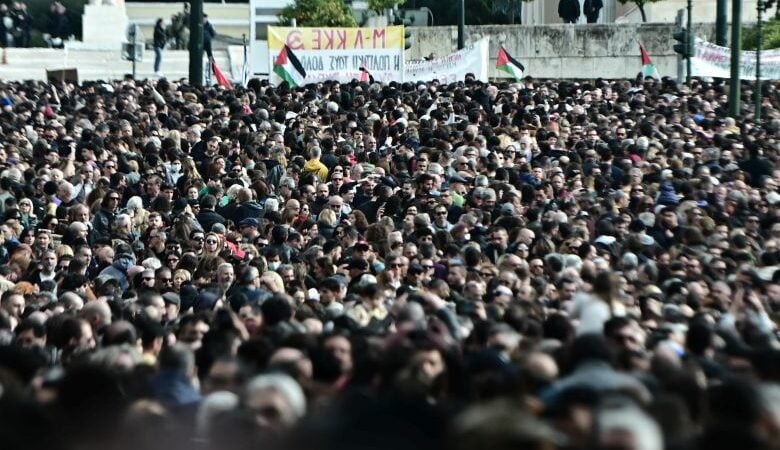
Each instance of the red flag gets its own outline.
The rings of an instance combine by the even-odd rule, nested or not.
[[[215,59],[212,58],[211,63],[213,73],[218,84],[223,86],[229,89],[232,89],[232,85],[228,79],[224,74],[219,68],[216,63]]]
[[[368,82],[369,80],[369,76],[368,71],[364,70],[362,70],[361,73],[361,77],[360,81],[363,82]]]
[[[642,44],[640,42],[639,47],[640,45],[640,50],[642,61],[642,65],[644,66],[650,64],[651,64],[650,56]]]

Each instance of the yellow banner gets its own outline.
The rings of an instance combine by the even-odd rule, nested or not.
[[[293,50],[304,50],[308,51],[393,49],[404,50],[404,31],[402,26],[393,26],[381,28],[327,28],[323,27],[303,28],[273,27],[268,26],[268,46],[270,51],[279,50],[286,44]]]

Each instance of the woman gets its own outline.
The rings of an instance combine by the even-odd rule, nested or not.
[[[162,18],[158,18],[155,24],[153,38],[153,43],[155,55],[154,68],[154,72],[157,77],[161,76],[160,67],[162,60],[162,54],[166,41],[166,35]]]
[[[210,256],[218,256],[222,249],[223,249],[223,245],[220,238],[218,234],[211,232],[206,234],[204,244],[204,251],[203,257]]]
[[[31,199],[27,198],[23,198],[18,203],[21,216],[21,221],[22,225],[26,228],[35,228],[38,223],[38,219],[35,214],[33,208],[33,203]]]
[[[183,269],[179,269],[174,272],[173,279],[173,288],[175,292],[179,292],[182,284],[187,283],[191,281],[191,273],[187,270]]]

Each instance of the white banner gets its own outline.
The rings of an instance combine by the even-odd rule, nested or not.
[[[443,84],[448,84],[459,81],[463,81],[467,73],[472,73],[479,80],[488,82],[488,63],[489,59],[488,50],[489,38],[485,37],[465,48],[449,55],[426,61],[409,61],[405,63],[405,81],[409,82],[438,80]]]
[[[369,71],[376,81],[386,83],[393,81],[402,81],[404,69],[404,29],[401,25],[382,28],[330,28],[326,27],[292,28],[268,26],[268,37],[269,66],[272,67],[282,48],[286,45],[293,51],[306,72],[305,84],[316,83],[328,80],[337,80],[345,83],[361,77],[361,67]],[[280,82],[280,78],[272,72],[269,79],[274,83]]]
[[[691,72],[693,76],[719,78],[730,78],[731,56],[731,49],[727,47],[722,47],[697,38],[694,47],[694,56],[691,61]],[[780,79],[780,49],[762,51],[761,58],[761,80],[775,80]],[[756,51],[743,51],[740,60],[740,80],[755,80],[756,62]]]

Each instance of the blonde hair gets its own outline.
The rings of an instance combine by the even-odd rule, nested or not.
[[[318,217],[318,224],[322,224],[327,226],[334,227],[336,224],[337,218],[335,213],[331,208],[326,208],[321,211]]]
[[[188,270],[184,269],[178,269],[174,271],[173,278],[180,276],[184,278],[187,282],[191,281],[192,277],[191,273]]]
[[[62,259],[64,257],[68,257],[72,258],[74,256],[74,252],[72,248],[68,245],[61,245],[56,247],[55,254],[56,255],[58,260]]]

